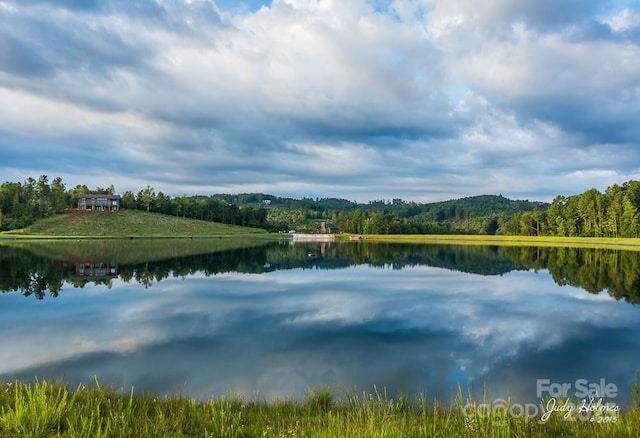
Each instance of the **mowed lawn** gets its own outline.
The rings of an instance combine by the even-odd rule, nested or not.
[[[242,235],[265,234],[265,230],[211,222],[202,221],[134,210],[128,210],[115,213],[71,213],[59,214],[43,219],[24,229],[10,232],[4,234],[56,237],[176,237],[199,236]]]
[[[549,247],[599,248],[633,250],[640,251],[640,238],[617,238],[583,237],[543,236],[497,235],[441,235],[437,234],[387,235],[365,235],[360,236],[358,240],[373,242],[396,243],[437,244],[476,245],[526,246]]]

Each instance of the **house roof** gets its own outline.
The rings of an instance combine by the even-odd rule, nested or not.
[[[81,194],[77,196],[80,198],[99,198],[116,199],[120,199],[121,197],[122,196],[118,195],[98,194]]]

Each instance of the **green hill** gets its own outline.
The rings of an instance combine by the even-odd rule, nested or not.
[[[477,217],[484,217],[492,214],[521,212],[537,210],[543,211],[547,209],[549,204],[541,202],[534,202],[526,200],[512,200],[501,195],[481,195],[463,198],[425,204],[421,205],[421,212],[415,216],[426,222],[433,221],[462,220]]]
[[[200,236],[240,235],[261,234],[266,233],[265,230],[196,220],[136,210],[128,210],[115,213],[83,213],[77,212],[54,215],[38,221],[27,228],[2,234],[65,237],[177,237]]]
[[[501,213],[511,213],[538,210],[544,211],[549,207],[548,203],[524,200],[513,200],[500,195],[481,195],[442,201],[426,203],[418,203],[400,199],[371,201],[363,203],[334,198],[304,198],[300,199],[284,198],[268,194],[258,193],[244,193],[236,195],[221,194],[211,196],[239,206],[258,206],[265,205],[270,208],[301,209],[318,213],[333,211],[352,212],[357,209],[387,213],[392,212],[403,218],[415,218],[427,222],[453,220],[459,220]],[[206,198],[201,196],[196,196],[192,199],[201,200]]]

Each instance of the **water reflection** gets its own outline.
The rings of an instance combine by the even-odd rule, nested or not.
[[[640,257],[638,252],[632,251],[596,249],[443,245],[388,244],[355,242],[338,244],[334,242],[322,242],[292,245],[286,242],[230,240],[174,241],[151,240],[147,241],[91,241],[4,245],[0,254],[0,292],[18,291],[42,300],[48,291],[55,298],[66,284],[81,288],[88,282],[110,286],[112,279],[119,278],[125,282],[135,281],[147,287],[156,282],[173,277],[181,277],[202,273],[207,276],[228,272],[250,273],[257,274],[290,269],[339,269],[359,265],[400,269],[417,266],[428,266],[481,275],[502,275],[514,271],[547,269],[557,284],[575,286],[595,294],[606,291],[616,299],[623,299],[633,304],[640,304]]]
[[[470,385],[481,394],[485,383],[491,397],[511,395],[514,400],[536,402],[536,379],[547,378],[557,382],[606,379],[620,386],[619,405],[627,404],[640,341],[638,308],[598,292],[606,288],[614,297],[637,303],[637,254],[620,251],[570,250],[528,248],[342,244],[323,246],[248,241],[231,248],[231,242],[194,242],[197,246],[150,247],[104,248],[89,255],[85,248],[76,251],[69,241],[69,247],[2,247],[0,288],[20,292],[0,295],[0,378],[63,377],[71,382],[91,382],[94,375],[119,386],[164,393],[179,392],[200,398],[229,392],[268,398],[301,396],[309,386],[330,385],[339,391],[371,391],[374,384],[381,388],[448,399],[459,385]],[[98,260],[117,266],[118,278],[98,279],[77,278],[76,263]],[[53,293],[50,284],[60,292],[55,300],[25,300],[20,294]]]
[[[76,279],[85,279],[91,281],[96,281],[109,280],[118,278],[118,267],[117,263],[104,261],[96,262],[84,262],[76,263]]]

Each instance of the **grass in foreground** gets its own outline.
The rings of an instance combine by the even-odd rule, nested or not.
[[[31,385],[17,382],[3,385],[0,389],[0,432],[1,436],[48,437],[316,437],[555,437],[637,437],[640,429],[640,404],[636,399],[633,406],[615,417],[615,422],[565,421],[560,412],[541,423],[538,418],[517,417],[508,414],[509,409],[485,411],[470,407],[461,394],[450,407],[420,399],[412,401],[401,395],[392,400],[383,393],[365,394],[338,399],[330,389],[310,390],[303,401],[245,402],[241,397],[221,397],[215,400],[200,402],[180,397],[158,397],[151,395],[122,394],[100,387],[67,389],[61,384],[41,381]]]
[[[128,210],[115,213],[69,213],[55,215],[38,221],[25,229],[2,233],[4,235],[18,236],[22,235],[60,238],[65,237],[174,237],[265,234],[265,230],[197,220],[135,210]]]

